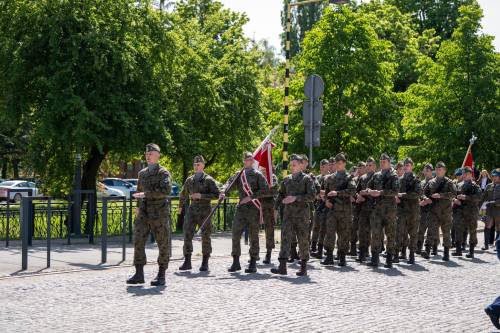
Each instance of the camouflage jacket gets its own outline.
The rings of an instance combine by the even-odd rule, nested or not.
[[[427,178],[420,182],[420,185],[422,193],[420,199],[421,200],[425,200],[426,198],[424,194],[425,190],[425,189],[428,185],[428,183],[432,178],[427,179]],[[421,213],[425,213],[429,212],[431,206],[429,203],[428,205],[422,206],[419,208],[421,209]]]
[[[404,193],[400,199],[401,203],[401,208],[404,210],[411,210],[418,209],[419,205],[419,198],[421,197],[422,193],[421,183],[414,173],[406,173],[401,177],[399,177],[400,187],[399,193]]]
[[[451,208],[451,200],[455,197],[456,193],[456,189],[451,179],[444,177],[440,178],[436,177],[428,181],[426,185],[423,190],[424,194],[424,198],[428,198],[432,200],[431,209],[444,209]],[[434,193],[438,193],[442,196],[438,199],[435,199],[431,197]]]
[[[466,196],[465,200],[461,200],[461,205],[457,206],[462,208],[464,214],[469,213],[475,215],[479,212],[479,203],[480,205],[482,195],[480,187],[474,182],[470,181],[464,181],[457,184],[457,195],[463,194]]]
[[[394,206],[396,209],[396,203],[395,196],[398,194],[400,186],[399,183],[399,179],[395,171],[391,168],[392,169],[382,170],[375,173],[368,183],[367,186],[368,189],[382,191],[380,196],[374,198],[375,205],[379,206]]]
[[[271,195],[270,196],[268,195],[262,198],[261,201],[262,205],[267,208],[274,208],[274,204],[275,198],[277,195],[279,188],[279,184],[277,176],[273,174],[271,187],[269,189]]]
[[[267,182],[265,178],[261,172],[252,168],[244,169],[244,170],[248,184],[252,192],[251,199],[259,199],[268,197],[272,197],[272,193],[269,189]],[[224,187],[227,194],[233,190],[237,190],[240,200],[248,196],[247,195],[243,187],[242,180],[242,175],[238,172],[230,178]],[[227,187],[232,181],[235,177],[238,177],[231,187]],[[251,201],[244,205],[254,205]]]
[[[313,202],[315,195],[314,181],[312,180],[310,176],[302,172],[292,175],[288,175],[283,181],[280,186],[277,198],[275,204],[275,208],[278,209],[282,205],[284,209],[283,213],[285,218],[288,217],[303,217],[309,214],[308,207],[309,203]],[[283,199],[288,196],[296,196],[296,201],[289,204],[282,204],[282,203]]]
[[[156,164],[151,171],[148,167],[141,170],[138,175],[138,181],[137,192],[144,192],[146,198],[142,199],[139,199],[138,205],[141,212],[145,213],[149,216],[156,216],[158,208],[161,208],[168,205],[167,199],[171,191],[172,185],[170,173],[163,167]]]
[[[351,197],[355,195],[356,190],[356,186],[351,176],[346,172],[340,172],[338,171],[325,178],[323,188],[325,191],[325,198],[333,204],[333,211],[341,211],[350,210],[352,206],[351,201]],[[328,193],[332,191],[337,191],[337,196],[333,197],[328,197]]]
[[[482,202],[491,202],[487,204],[487,212],[486,210],[487,215],[492,216],[500,216],[500,184],[491,183],[487,185],[487,186],[483,193],[482,200]]]
[[[360,177],[356,186],[356,193],[358,193],[362,191],[367,189],[367,186],[372,177],[373,177],[374,173],[373,172],[371,173],[367,173]],[[366,200],[359,204],[359,205],[362,211],[367,211],[371,210],[373,205],[373,201],[372,197],[368,196],[364,196],[362,197]]]
[[[194,174],[187,178],[180,193],[179,198],[179,205],[183,207],[186,203],[191,206],[203,205],[205,206],[210,205],[211,199],[218,199],[220,191],[219,190],[214,179],[204,172],[198,179],[195,174]],[[190,199],[190,195],[196,193],[201,193],[201,198],[194,200]]]

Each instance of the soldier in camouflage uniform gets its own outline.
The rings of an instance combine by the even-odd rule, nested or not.
[[[464,241],[464,230],[469,230],[469,253],[465,256],[469,258],[474,258],[474,249],[477,244],[477,223],[479,216],[479,205],[482,195],[480,187],[473,181],[473,170],[469,167],[465,167],[463,170],[463,181],[458,185],[457,192],[457,196],[454,200],[454,204],[462,208],[462,223],[456,226],[456,252],[453,253],[454,256],[462,256],[462,245]]]
[[[381,251],[384,238],[384,231],[387,238],[387,243],[386,248],[387,254],[385,268],[391,268],[395,251],[396,215],[397,211],[396,196],[399,191],[399,180],[396,173],[391,167],[390,157],[385,153],[380,156],[380,163],[381,171],[375,173],[367,185],[367,192],[374,200],[374,207],[372,212],[370,221],[371,229],[371,244],[372,256],[369,265],[375,267],[379,266],[379,256]]]
[[[308,213],[308,203],[313,202],[315,195],[314,183],[310,176],[301,171],[301,157],[294,154],[290,156],[290,168],[292,174],[286,177],[281,184],[276,202],[276,207],[282,204],[284,205],[281,249],[279,256],[279,267],[271,269],[271,273],[285,275],[287,274],[286,260],[289,257],[290,245],[294,237],[293,230],[296,232],[299,245],[300,271],[296,273],[299,277],[307,275],[307,269],[306,265],[309,258],[309,244],[308,240],[309,236]]]
[[[342,154],[338,154],[335,158],[337,171],[324,180],[323,188],[325,192],[326,205],[329,210],[327,214],[327,218],[326,222],[327,230],[325,241],[326,255],[326,259],[320,263],[324,265],[334,265],[333,251],[336,241],[336,235],[338,239],[339,266],[346,266],[346,257],[349,247],[350,228],[352,221],[352,207],[351,198],[355,193],[356,186],[351,176],[346,173],[346,157]]]
[[[485,227],[485,242],[483,250],[487,250],[488,248],[489,232],[495,232],[500,233],[500,167],[492,171],[493,182],[487,185],[486,189],[484,190],[482,198],[482,202],[486,204],[486,215],[487,221]]]
[[[264,264],[271,264],[271,255],[272,251],[275,247],[274,232],[275,234],[275,220],[277,213],[274,208],[274,198],[277,194],[279,186],[277,177],[273,172],[272,176],[270,189],[272,196],[266,197],[261,199],[263,217],[264,221],[264,227],[266,243],[266,255],[263,261]],[[264,167],[260,167],[260,171],[267,180],[266,170]]]
[[[351,228],[350,242],[350,246],[349,255],[356,256],[357,252],[356,245],[358,241],[359,223],[359,217],[361,209],[361,205],[356,202],[354,198],[352,199],[353,207],[353,216]],[[353,180],[357,188],[358,183],[360,178],[365,174],[366,162],[358,162],[357,169]]]
[[[232,229],[232,252],[233,262],[231,266],[227,271],[234,272],[241,270],[240,262],[239,258],[241,254],[241,237],[246,226],[249,230],[250,250],[249,248],[250,259],[250,263],[248,267],[245,271],[247,273],[254,273],[257,271],[256,262],[259,255],[259,224],[261,216],[260,203],[259,199],[272,196],[265,178],[259,171],[253,168],[254,160],[253,156],[249,151],[243,154],[244,162],[244,169],[231,177],[225,187],[225,191],[221,192],[220,199],[224,199],[225,195],[224,192],[228,193],[234,189],[238,190],[240,200],[237,206]],[[230,188],[228,187],[234,178],[237,178]]]
[[[430,210],[431,204],[424,198],[426,197],[422,195],[419,203],[420,207],[420,222],[418,230],[418,237],[416,254],[421,254],[422,247],[424,243],[425,236],[428,229]],[[426,164],[423,171],[424,180],[422,180],[420,186],[422,190],[426,187],[428,182],[433,178],[433,168],[432,164]]]
[[[463,224],[463,207],[457,199],[453,199],[452,204],[452,225],[451,234],[452,244],[456,244],[457,239],[462,239],[466,238],[462,236],[457,236],[457,231],[461,230],[465,232],[466,230]],[[463,178],[462,180],[463,171],[461,167],[455,170],[454,176],[455,174],[455,179],[452,180],[457,190],[462,186]],[[452,254],[454,256],[461,256],[463,253],[457,251]]]
[[[449,250],[451,246],[451,233],[452,213],[451,202],[456,194],[456,190],[452,180],[446,177],[446,165],[442,162],[438,162],[436,166],[436,177],[429,181],[423,191],[427,202],[431,204],[429,225],[427,234],[425,251],[422,255],[424,258],[429,259],[431,246],[436,247],[439,242],[439,227],[443,234],[443,239],[444,251],[442,260],[449,261]]]
[[[205,162],[203,156],[196,156],[193,161],[194,174],[187,178],[180,194],[179,205],[181,212],[186,203],[188,205],[185,223],[183,228],[184,234],[184,247],[183,245],[184,262],[179,268],[179,270],[189,270],[192,268],[191,261],[191,257],[193,250],[193,245],[192,241],[194,236],[196,225],[200,228],[211,211],[211,200],[219,197],[220,192],[214,179],[204,172]],[[212,225],[211,221],[207,221],[201,230],[202,238],[202,251],[203,257],[200,271],[207,271],[209,258],[212,251],[211,242]]]
[[[359,252],[357,261],[361,263],[365,261],[368,253],[368,249],[370,245],[371,234],[370,233],[370,220],[373,204],[373,200],[367,191],[367,185],[375,173],[376,163],[373,157],[369,157],[366,162],[365,174],[359,178],[356,188],[357,195],[356,196],[356,202],[359,208],[358,224]]]
[[[311,256],[315,257],[318,256],[322,257],[323,247],[326,231],[326,208],[324,198],[324,193],[320,189],[320,193],[316,195],[316,200],[315,202],[316,206],[314,218],[314,222],[312,230],[311,243]],[[327,175],[329,174],[329,162],[326,158],[320,161],[320,175],[316,179],[320,187],[321,188]]]
[[[396,241],[396,249],[401,251],[401,255],[398,259],[398,254],[396,251],[394,262],[399,262],[399,259],[406,259],[406,249],[408,246],[410,251],[408,264],[415,264],[415,252],[417,248],[417,242],[418,230],[420,219],[420,211],[419,200],[422,194],[422,190],[420,186],[420,182],[413,172],[413,162],[411,158],[407,158],[403,161],[404,167],[404,175],[399,178],[400,184],[400,188],[397,199],[401,212],[399,216],[398,227]]]
[[[168,195],[170,194],[172,186],[170,173],[164,168],[158,164],[160,156],[160,149],[158,145],[154,144],[147,144],[145,156],[148,166],[139,172],[137,191],[133,196],[139,200],[138,204],[137,215],[134,226],[134,263],[136,271],[134,275],[126,281],[129,284],[135,284],[144,283],[144,273],[143,268],[146,263],[145,245],[151,231],[159,247],[159,254],[158,258],[159,270],[155,279],[151,281],[151,285],[156,286],[165,285],[165,272],[168,267],[170,255],[169,251],[170,233],[170,221]]]

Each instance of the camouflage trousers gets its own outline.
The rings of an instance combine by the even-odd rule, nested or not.
[[[167,268],[170,257],[170,221],[168,213],[161,214],[157,217],[153,218],[149,218],[144,216],[140,213],[136,219],[134,225],[134,265],[145,265],[147,261],[145,250],[145,246],[150,233],[151,231],[158,246],[159,254],[157,261],[159,265]]]
[[[299,256],[301,260],[309,260],[309,224],[306,217],[297,216],[289,217],[285,216],[282,227],[281,244],[279,256],[280,259],[287,259],[290,255],[290,250],[292,243],[298,242],[299,247]]]
[[[206,217],[210,214],[211,208],[210,204],[202,206],[197,205],[195,206],[189,206],[185,222],[183,228],[184,237],[184,241],[183,252],[184,256],[192,254],[193,250],[193,239],[195,232],[196,227],[200,228]],[[211,221],[207,221],[202,230],[201,229],[202,245],[202,254],[209,257],[212,251],[211,242],[212,225]]]
[[[400,210],[397,221],[396,240],[396,248],[399,252],[403,247],[408,247],[410,250],[415,251],[417,250],[417,244],[418,232],[420,221],[420,210],[418,206],[413,209]]]
[[[422,210],[421,208],[420,213],[420,222],[418,230],[418,242],[423,245],[426,234],[428,230],[429,218],[430,212],[427,210]]]
[[[275,241],[274,237],[275,227],[275,220],[274,209],[272,205],[263,205],[262,209],[263,211],[264,227],[266,243],[266,248],[267,250],[271,250],[275,248]]]
[[[258,258],[259,254],[259,234],[260,212],[252,203],[237,206],[232,229],[232,256],[241,256],[241,237],[245,229],[248,228],[250,249],[249,250],[249,254],[251,258]]]
[[[397,211],[396,207],[390,205],[378,204],[373,210],[370,218],[371,238],[371,249],[373,253],[379,253],[381,252],[384,239],[384,232],[386,237],[386,250],[388,254],[395,254],[395,245],[396,223],[396,217]]]
[[[367,250],[370,245],[371,241],[371,230],[370,223],[371,211],[365,209],[360,211],[358,218],[358,229],[359,247]]]
[[[359,220],[360,210],[359,206],[354,206],[353,209],[352,222],[350,230],[350,242],[355,244],[358,242],[359,236],[358,237],[359,229]]]
[[[326,227],[325,248],[332,251],[335,247],[336,241],[337,236],[338,238],[338,250],[345,253],[349,251],[349,247],[350,229],[352,221],[352,213],[351,209],[346,209],[342,211],[338,210],[330,210],[327,215],[326,220]]]
[[[463,235],[465,230],[465,226],[463,224],[463,214],[462,209],[458,208],[453,208],[452,213],[452,221],[451,236],[452,244],[456,244],[459,240],[460,241],[462,245],[464,237]],[[462,236],[457,235],[461,230],[462,232]]]
[[[440,241],[440,234],[439,229],[443,234],[443,246],[448,248],[451,247],[451,235],[452,217],[452,213],[451,209],[443,209],[439,207],[433,207],[429,214],[429,222],[426,240],[426,245],[435,246],[439,245]]]
[[[326,232],[326,212],[315,212],[314,217],[312,229],[311,241],[314,242],[321,244],[325,244],[324,243]]]
[[[469,213],[464,212],[462,216],[462,223],[455,226],[455,233],[456,243],[460,244],[460,245],[464,243],[465,239],[464,235],[469,234],[469,244],[472,246],[476,246],[478,242],[477,235],[477,230],[479,214]]]

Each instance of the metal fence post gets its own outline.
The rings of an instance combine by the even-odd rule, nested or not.
[[[48,202],[47,209],[47,268],[51,267],[50,266],[51,260],[51,214],[52,216],[51,207],[51,199],[49,198],[47,204]]]
[[[7,196],[7,205],[6,210],[7,208],[6,215],[6,247],[9,247],[10,235],[10,210],[9,193]]]
[[[27,270],[28,264],[28,241],[29,235],[28,236],[29,229],[29,225],[28,214],[29,206],[28,208],[29,199],[24,197],[21,200],[21,208],[20,212],[21,226],[22,252],[22,270]]]
[[[125,261],[126,259],[126,231],[127,215],[126,217],[127,209],[126,204],[127,202],[126,197],[124,197],[122,203],[122,261]]]
[[[101,263],[106,263],[107,259],[107,198],[103,196],[102,203],[102,224],[101,245]]]
[[[223,224],[224,228],[223,231],[226,231],[227,227],[227,199],[225,198],[223,202],[223,219],[224,217]]]

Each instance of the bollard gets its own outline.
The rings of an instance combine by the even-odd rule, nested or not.
[[[105,196],[102,201],[102,224],[101,245],[101,263],[106,263],[107,259],[107,199]]]
[[[122,211],[122,261],[125,261],[126,259],[126,231],[127,215],[126,217],[127,208],[126,204],[127,202],[126,198],[123,198]]]
[[[6,247],[9,247],[10,235],[10,205],[9,198],[7,198],[7,203],[6,220]]]
[[[47,204],[48,202],[47,211],[47,268],[50,268],[51,256],[51,214],[52,216],[51,207],[51,199],[49,198]]]
[[[28,204],[30,199],[23,197],[21,201],[20,217],[21,223],[21,227],[22,251],[22,270],[27,270],[28,264],[28,242],[29,234],[28,236],[29,222],[28,215],[27,213],[29,209]]]

